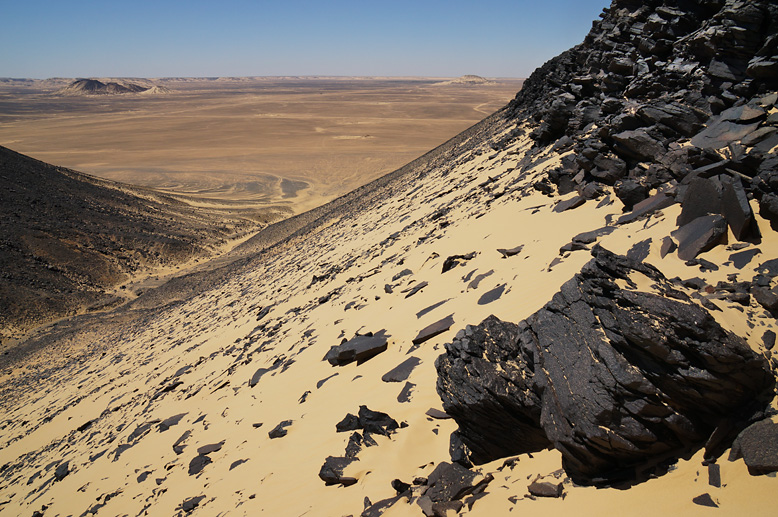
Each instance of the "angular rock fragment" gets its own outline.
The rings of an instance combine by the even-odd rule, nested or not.
[[[288,432],[286,428],[292,425],[293,421],[291,420],[286,420],[281,422],[274,428],[268,432],[268,436],[272,439],[279,438],[286,436]]]
[[[712,507],[713,508],[718,508],[718,506],[711,497],[709,493],[705,493],[693,498],[692,502],[700,506]]]
[[[399,427],[398,423],[387,414],[382,412],[373,411],[369,409],[364,405],[361,404],[358,415],[360,428],[366,432],[388,436]]]
[[[163,432],[176,425],[180,422],[180,420],[188,413],[182,413],[170,417],[164,420],[158,424],[158,428],[159,432]]]
[[[527,488],[530,494],[537,497],[558,498],[562,496],[563,490],[563,484],[559,483],[543,482],[535,481],[528,486]]]
[[[585,197],[577,196],[573,197],[573,198],[557,203],[553,210],[555,212],[560,213],[569,210],[577,208],[583,205],[586,201]]]
[[[353,431],[361,428],[359,421],[359,417],[350,413],[348,413],[343,419],[342,421],[336,424],[336,432],[342,432]]]
[[[716,214],[699,217],[671,233],[673,237],[678,243],[678,257],[683,260],[691,260],[696,258],[698,254],[709,250],[721,243],[726,239],[727,233],[727,227],[726,220],[720,215]]]
[[[442,269],[442,273],[445,273],[450,270],[456,267],[464,264],[471,259],[475,258],[476,254],[475,252],[473,252],[463,255],[456,255],[448,257],[444,262]]]
[[[766,310],[775,317],[778,318],[778,286],[771,289],[759,286],[755,286],[751,292],[757,302]]]
[[[410,402],[413,391],[416,386],[415,384],[407,381],[405,385],[397,397],[397,402],[403,403]]]
[[[722,214],[721,203],[722,190],[720,182],[714,180],[709,178],[697,177],[690,181],[686,190],[682,203],[682,211],[675,223],[680,227],[683,226],[700,217],[712,214]]]
[[[717,488],[721,488],[721,472],[720,465],[714,463],[708,464],[708,483],[709,485]]]
[[[619,155],[627,159],[652,162],[657,156],[664,154],[665,150],[663,145],[650,135],[643,129],[625,131],[617,134],[612,137],[616,144],[614,150]]]
[[[59,464],[55,470],[54,475],[55,481],[62,481],[70,472],[69,465],[69,461],[66,461]]]
[[[392,382],[402,382],[407,380],[411,373],[422,361],[416,357],[411,357],[382,376],[382,381],[387,383]]]
[[[493,302],[499,299],[503,295],[505,291],[507,286],[504,284],[502,284],[485,293],[481,296],[477,302],[478,305],[485,305]]]
[[[490,476],[484,476],[471,471],[455,463],[440,462],[428,478],[428,488],[424,495],[434,503],[444,503],[461,499],[479,490],[483,489],[494,479]]]
[[[733,461],[742,457],[752,475],[758,475],[778,472],[778,424],[769,420],[762,420],[743,430],[732,445],[729,460]]]
[[[428,416],[433,419],[437,419],[442,420],[451,419],[451,416],[444,412],[435,408],[429,408],[424,414]]]
[[[212,463],[212,460],[206,455],[198,455],[193,458],[190,462],[188,468],[188,473],[190,476],[199,474],[208,464]]]
[[[721,200],[721,213],[725,218],[736,239],[741,241],[750,238],[760,236],[746,193],[739,178],[733,178],[723,177],[722,182],[723,188]]]
[[[323,480],[327,486],[334,485],[351,486],[359,480],[353,477],[344,476],[344,470],[352,463],[360,460],[357,458],[333,457],[329,455],[326,459],[319,472],[319,478]]]
[[[418,334],[412,341],[414,345],[423,343],[428,340],[448,330],[454,324],[453,315],[450,315],[438,321],[421,330]]]
[[[664,237],[660,249],[660,258],[663,258],[670,253],[674,252],[677,248],[676,242],[669,237]]]
[[[670,206],[676,203],[676,201],[674,197],[666,193],[659,193],[636,204],[633,208],[632,212],[623,215],[618,219],[616,224],[626,224],[634,221],[643,216]]]
[[[639,242],[633,245],[627,253],[626,255],[629,259],[641,262],[647,258],[649,254],[652,240],[650,238]]]
[[[523,245],[519,245],[519,246],[509,249],[503,249],[501,248],[496,250],[504,257],[502,258],[508,258],[518,254],[522,251],[524,246]]]
[[[414,286],[408,290],[408,292],[405,297],[406,299],[411,297],[413,296],[429,285],[427,281],[422,281],[422,282]]]
[[[325,358],[332,366],[344,366],[355,361],[360,364],[368,360],[386,350],[388,346],[388,340],[383,329],[374,335],[359,335],[339,345],[331,347]]]
[[[209,444],[202,446],[197,449],[197,453],[201,455],[206,455],[210,454],[214,452],[218,452],[222,447],[226,441],[222,441],[217,443]]]
[[[659,462],[682,456],[702,446],[723,419],[744,420],[762,409],[771,396],[775,381],[764,358],[754,353],[743,340],[724,330],[707,311],[686,299],[656,269],[595,247],[594,258],[542,309],[517,325],[490,317],[477,326],[466,326],[435,362],[439,376],[437,386],[445,411],[457,421],[462,442],[470,449],[472,462],[480,464],[502,457],[554,447],[561,452],[566,473],[580,484],[596,484],[643,478]],[[617,280],[631,284],[630,275],[638,272],[652,279],[659,294],[618,288]]]
[[[182,510],[186,513],[190,513],[199,505],[201,501],[205,499],[205,496],[195,496],[197,497],[188,498],[183,501],[181,505]]]

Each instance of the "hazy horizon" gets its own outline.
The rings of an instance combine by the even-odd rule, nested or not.
[[[145,0],[125,5],[88,1],[75,4],[48,1],[6,2],[3,8],[7,26],[0,36],[0,45],[7,50],[0,57],[0,77],[32,79],[106,77],[138,78],[219,77],[456,77],[469,74],[498,78],[525,78],[538,66],[571,46],[580,43],[603,8],[610,4],[607,0],[550,0],[540,10],[530,1],[489,0],[476,5],[465,1],[416,3],[403,1],[379,5],[342,1],[325,4],[303,0],[278,3],[232,0],[215,5],[209,2],[152,2]]]

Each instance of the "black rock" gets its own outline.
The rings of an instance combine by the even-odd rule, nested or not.
[[[630,160],[646,161],[651,162],[664,153],[665,149],[661,143],[651,136],[643,129],[637,129],[614,134],[612,137],[615,142],[614,150],[616,154]]]
[[[355,431],[356,430],[361,429],[358,416],[348,413],[343,420],[336,424],[336,431],[339,432]]]
[[[480,487],[486,486],[492,479],[475,473],[455,463],[440,462],[428,477],[428,488],[425,494],[433,503],[440,503],[459,500],[475,491]]]
[[[515,255],[519,254],[523,249],[524,245],[519,245],[519,246],[509,249],[497,249],[498,252],[502,254],[503,258],[508,258]]]
[[[709,250],[721,243],[726,239],[727,233],[727,227],[726,220],[719,214],[699,217],[671,233],[673,237],[678,243],[678,257],[683,260],[693,260],[698,254]]]
[[[420,344],[448,330],[454,324],[453,315],[450,315],[422,329],[412,341],[414,345]]]
[[[451,419],[451,416],[444,412],[440,410],[434,408],[430,408],[424,413],[428,416],[433,419],[437,419],[442,420]]]
[[[319,472],[319,477],[324,481],[326,485],[336,485],[351,486],[357,482],[356,478],[344,476],[343,472],[347,466],[354,462],[360,460],[357,458],[333,457],[331,456],[326,459]]]
[[[708,481],[709,485],[717,488],[721,488],[721,479],[720,464],[712,463],[708,465]]]
[[[499,299],[505,291],[507,286],[505,284],[501,284],[493,289],[484,293],[477,302],[478,305],[485,305],[493,302]]]
[[[178,414],[170,417],[164,420],[158,424],[158,428],[159,432],[163,432],[176,425],[180,422],[180,420],[188,413],[181,413],[183,414]]]
[[[718,506],[713,500],[709,493],[705,493],[695,497],[692,501],[697,505],[709,507],[718,508]]]
[[[399,365],[382,376],[382,381],[387,383],[392,382],[402,382],[407,380],[411,373],[422,361],[418,358],[412,356]]]
[[[583,205],[586,201],[585,197],[580,196],[576,196],[572,198],[558,203],[557,203],[553,210],[555,212],[560,213],[569,210],[577,208]]]
[[[750,263],[756,255],[760,254],[761,250],[757,248],[753,248],[753,249],[741,251],[736,253],[731,254],[728,258],[733,264],[737,269],[742,269]]]
[[[206,455],[198,455],[193,458],[190,462],[188,468],[188,472],[189,476],[198,474],[209,464],[213,461]]]
[[[770,221],[771,228],[776,231],[778,231],[778,196],[774,193],[769,193],[763,195],[759,202],[760,212],[759,212],[762,217]]]
[[[360,364],[368,360],[386,350],[388,346],[388,341],[384,329],[372,336],[360,335],[353,338],[340,345],[332,346],[324,358],[333,366],[343,366],[356,361]]]
[[[59,464],[55,470],[54,475],[55,481],[61,481],[70,473],[69,464],[69,460]]]
[[[736,239],[741,241],[750,238],[755,238],[760,236],[746,193],[739,178],[722,177],[722,181],[723,189],[721,199],[721,213],[725,218]]]
[[[421,281],[423,282],[419,283],[410,289],[409,290],[405,297],[406,299],[411,297],[413,296],[429,285],[427,281]]]
[[[412,393],[416,385],[410,382],[406,382],[405,386],[403,388],[397,397],[397,402],[403,403],[410,402]]]
[[[355,458],[360,451],[362,450],[362,446],[364,442],[363,437],[359,432],[354,432],[349,438],[345,451],[345,458]]]
[[[272,439],[278,438],[286,436],[288,432],[286,428],[292,425],[293,421],[291,420],[286,420],[281,422],[274,428],[268,432],[268,436]]]
[[[465,255],[456,255],[448,257],[444,262],[442,269],[442,273],[445,273],[450,270],[460,265],[464,264],[471,259],[475,258],[476,254],[474,251],[470,253]]]
[[[634,205],[632,212],[623,215],[617,220],[617,224],[626,224],[634,221],[643,216],[670,206],[676,203],[676,201],[674,197],[665,193],[659,193]]]
[[[599,484],[647,477],[647,466],[686,455],[701,447],[723,419],[745,420],[765,406],[775,383],[765,359],[753,352],[743,340],[724,330],[706,310],[687,300],[656,269],[595,247],[594,258],[543,308],[517,326],[490,316],[478,326],[463,329],[435,362],[439,374],[437,388],[445,411],[457,421],[462,441],[470,449],[472,462],[480,464],[503,457],[555,447],[561,452],[566,473],[580,484]],[[616,281],[631,283],[630,276],[637,271],[651,279],[658,290],[674,297],[619,288]]]
[[[720,183],[709,178],[696,177],[689,182],[682,203],[682,210],[676,222],[679,227],[683,226],[700,217],[712,214],[722,214],[721,199],[722,195]]]
[[[603,236],[609,235],[611,233],[616,230],[616,226],[606,226],[590,231],[581,233],[573,237],[572,242],[582,244],[589,244],[594,243],[598,239]]]
[[[676,243],[669,237],[664,237],[660,249],[660,258],[663,258],[670,253],[676,251],[677,247]]]
[[[707,127],[691,139],[692,146],[703,148],[719,149],[725,147],[731,143],[739,140],[756,130],[759,126],[758,122],[749,124],[732,121],[721,118],[723,114],[731,110],[727,110],[716,119],[709,121]]]
[[[629,179],[616,183],[615,188],[616,196],[621,200],[624,205],[625,210],[633,210],[634,205],[646,199],[648,194],[648,188],[644,185],[634,180]]]
[[[186,513],[190,513],[199,505],[201,501],[205,499],[205,496],[195,496],[197,497],[188,498],[183,501],[181,506],[182,510]]]
[[[778,472],[778,424],[768,420],[762,420],[750,426],[741,432],[733,444],[730,454],[729,460],[733,461],[742,457],[752,475],[758,475]]]
[[[764,347],[768,350],[772,350],[775,345],[776,341],[776,333],[770,330],[764,332],[762,339]]]
[[[756,301],[766,310],[775,317],[778,318],[778,286],[771,289],[764,287],[756,286],[752,288],[751,293]]]
[[[399,479],[394,479],[391,483],[392,488],[394,488],[398,495],[402,494],[411,488],[411,485],[402,481]]]
[[[380,434],[388,437],[392,432],[399,428],[398,423],[387,414],[382,412],[373,411],[361,404],[358,415],[360,428],[367,433]]]
[[[197,453],[200,455],[206,455],[210,454],[214,452],[218,452],[222,447],[226,441],[223,441],[216,443],[202,446],[197,449]]]
[[[537,481],[531,484],[527,487],[530,494],[537,497],[558,498],[562,496],[563,491],[563,487],[562,483],[539,482]]]

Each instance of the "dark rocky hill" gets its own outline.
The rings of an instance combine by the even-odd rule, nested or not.
[[[109,81],[105,83],[96,79],[77,79],[65,87],[55,92],[60,95],[78,96],[107,95],[115,95],[137,93],[166,93],[168,90],[164,87],[142,84],[126,81],[119,82],[113,81]]]
[[[123,299],[107,292],[134,275],[164,266],[172,266],[194,258],[209,256],[229,239],[262,226],[251,211],[202,210],[153,191],[98,179],[72,170],[52,166],[0,147],[0,318],[0,337],[7,338],[43,322],[85,310],[94,310],[119,302]]]

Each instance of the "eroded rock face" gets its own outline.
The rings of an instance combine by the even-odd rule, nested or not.
[[[562,453],[564,470],[578,483],[593,484],[639,479],[646,467],[677,458],[700,448],[721,423],[742,420],[763,408],[775,382],[764,359],[753,352],[742,339],[724,330],[706,310],[694,304],[652,267],[594,247],[594,259],[564,285],[547,305],[517,325],[493,317],[461,331],[436,363],[439,375],[437,387],[445,411],[457,420],[461,442],[471,451],[471,460],[478,465],[505,456],[555,447]],[[651,278],[659,294],[638,291],[630,276],[640,274]]]

